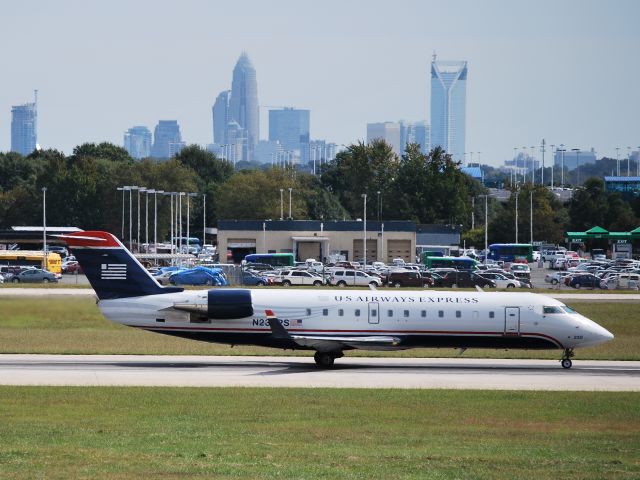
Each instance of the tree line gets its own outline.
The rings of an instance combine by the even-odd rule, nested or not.
[[[289,217],[289,188],[291,192],[291,219],[344,220],[363,218],[365,193],[367,197],[367,220],[409,220],[419,223],[438,223],[459,226],[468,245],[484,246],[485,197],[488,193],[484,186],[461,171],[460,164],[438,146],[425,155],[416,144],[409,145],[399,157],[385,141],[376,140],[369,143],[357,142],[340,152],[315,175],[294,168],[266,167],[235,170],[231,163],[196,145],[188,146],[169,160],[133,160],[123,148],[109,143],[79,145],[70,156],[56,150],[40,150],[26,156],[11,152],[0,154],[0,228],[22,225],[39,225],[42,221],[42,187],[47,187],[47,224],[58,226],[76,226],[86,230],[101,229],[117,233],[122,229],[123,193],[118,187],[134,185],[169,192],[198,192],[191,204],[191,232],[201,233],[205,212],[208,226],[215,226],[219,219],[275,220]],[[529,241],[530,217],[533,212],[533,239],[561,243],[567,230],[585,230],[597,224],[609,230],[630,230],[640,225],[640,203],[637,198],[629,201],[617,193],[605,192],[603,180],[595,177],[585,181],[568,204],[563,204],[555,194],[540,185],[523,184],[504,204],[488,196],[487,203],[489,242],[515,242],[516,196],[518,200],[518,228],[520,241]],[[170,214],[168,197],[158,196],[158,233],[164,238],[168,237]],[[133,203],[134,219],[137,214],[137,196],[133,196]],[[123,208],[128,220],[128,201],[127,197]]]

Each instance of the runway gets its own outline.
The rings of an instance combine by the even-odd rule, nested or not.
[[[328,370],[317,369],[312,357],[185,356],[71,355],[22,355],[0,355],[0,385],[114,386],[277,387],[344,388],[456,389],[591,391],[640,391],[640,362],[590,361],[575,360],[573,368],[565,371],[556,360],[509,360],[450,358],[377,358],[347,357],[336,360],[335,368]]]

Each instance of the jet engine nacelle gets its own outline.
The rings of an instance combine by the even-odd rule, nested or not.
[[[231,289],[212,289],[207,292],[207,303],[174,303],[173,308],[177,310],[189,312],[201,321],[208,319],[215,320],[228,320],[245,318],[252,316],[254,311],[252,305],[251,293],[249,290]]]

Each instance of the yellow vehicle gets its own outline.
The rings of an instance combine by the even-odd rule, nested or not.
[[[45,259],[44,252],[40,251],[12,250],[0,250],[0,265],[17,266],[33,266],[44,269],[55,274],[61,274],[61,256],[57,253],[49,252],[46,256],[46,266],[45,263]]]

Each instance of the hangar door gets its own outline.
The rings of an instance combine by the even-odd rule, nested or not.
[[[368,262],[376,261],[378,257],[377,246],[378,242],[374,239],[367,239],[367,246],[366,257]],[[364,258],[362,250],[363,240],[361,239],[354,239],[353,244],[353,259],[356,261],[362,260]]]
[[[394,258],[401,258],[405,260],[405,262],[414,262],[414,256],[411,252],[411,240],[387,240],[386,258],[386,263],[390,264]]]

